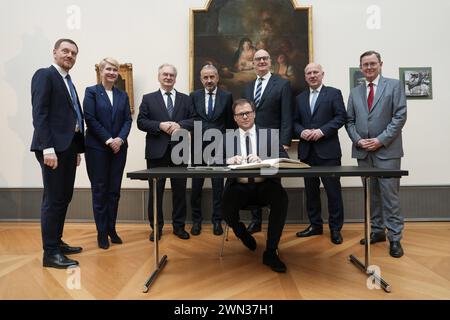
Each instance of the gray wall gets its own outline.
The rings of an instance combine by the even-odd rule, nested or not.
[[[410,220],[425,221],[450,220],[450,186],[403,186],[401,190],[401,200],[402,212],[406,219]],[[6,221],[35,220],[39,219],[42,194],[42,189],[34,188],[24,189],[0,189],[0,220]],[[124,189],[122,191],[119,209],[118,220],[122,222],[147,222],[148,191],[144,189]],[[75,221],[93,221],[91,194],[90,189],[76,189],[69,210],[67,219]],[[363,221],[364,200],[362,187],[345,187],[343,191],[345,214],[345,222]],[[309,223],[305,207],[305,197],[303,188],[287,188],[289,196],[289,201],[287,223]],[[204,222],[209,224],[211,213],[211,189],[205,189],[203,199]],[[166,188],[164,200],[164,214],[166,223],[171,223],[171,190]],[[327,213],[326,194],[322,188],[322,211]],[[189,203],[190,193],[187,189],[188,208],[187,223],[191,222],[191,212]],[[242,220],[247,222],[250,218],[250,212],[242,212]],[[327,214],[324,214],[323,219],[327,220]],[[266,220],[267,215],[263,215]]]

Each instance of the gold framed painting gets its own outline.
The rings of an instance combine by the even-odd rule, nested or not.
[[[115,86],[121,90],[125,91],[128,95],[130,104],[130,108],[131,114],[134,114],[134,104],[133,81],[133,72],[132,74],[133,69],[131,63],[126,63],[124,64],[120,64],[119,71],[119,76],[115,84]],[[97,83],[101,82],[100,78],[99,65],[96,63],[95,67]]]
[[[255,79],[256,75],[253,70],[253,56],[257,49],[266,49],[272,57],[272,71],[289,80],[295,95],[306,89],[306,83],[304,77],[304,67],[313,60],[312,37],[312,6],[298,6],[294,0],[268,0],[264,1],[256,0],[209,0],[204,9],[191,9],[190,22],[190,91],[202,88],[199,74],[201,67],[207,64],[214,64],[219,72],[220,79],[219,86],[223,89],[231,92],[235,98],[240,97],[243,89],[247,83]]]

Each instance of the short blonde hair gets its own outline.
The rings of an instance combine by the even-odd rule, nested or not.
[[[107,64],[108,64],[115,66],[118,70],[120,66],[120,65],[118,61],[116,59],[109,57],[105,57],[107,58],[102,59],[99,64],[99,69],[100,71],[104,69]]]

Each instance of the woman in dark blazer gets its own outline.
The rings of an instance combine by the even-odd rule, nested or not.
[[[93,210],[98,234],[97,236],[98,246],[103,249],[109,249],[108,235],[113,243],[122,244],[122,241],[115,230],[122,178],[125,165],[128,145],[127,138],[130,131],[132,120],[130,110],[129,99],[126,93],[116,88],[114,84],[118,78],[119,63],[114,58],[104,58],[99,65],[101,83],[90,87],[86,88],[83,106],[87,127],[85,139],[86,149],[85,157],[88,175],[91,183]]]

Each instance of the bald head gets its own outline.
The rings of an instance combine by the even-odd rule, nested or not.
[[[258,76],[263,76],[267,74],[270,70],[271,66],[271,59],[269,54],[266,50],[262,49],[261,49],[257,51],[256,52],[254,56],[253,61],[255,71]]]
[[[315,89],[319,88],[322,84],[324,73],[321,65],[316,63],[309,63],[305,68],[304,73],[305,71],[305,79],[308,84],[310,88]]]

